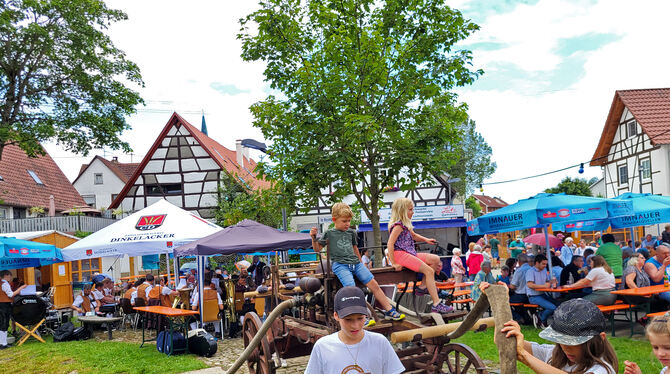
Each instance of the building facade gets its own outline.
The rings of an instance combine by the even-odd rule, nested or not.
[[[603,197],[611,198],[626,192],[670,195],[670,88],[660,89],[616,90],[600,140],[592,159],[590,166],[600,166],[602,170],[602,182]],[[655,226],[646,228],[645,232],[654,234],[659,228]]]
[[[213,218],[218,201],[218,190],[223,172],[234,175],[246,186],[251,189],[269,187],[269,183],[256,178],[254,171],[257,163],[251,159],[238,142],[236,151],[229,150],[190,124],[175,112],[166,124],[154,143],[116,198],[110,205],[111,210],[121,207],[125,212],[133,212],[146,207],[161,199],[165,199],[171,203],[183,209],[195,212],[204,218]]]
[[[118,195],[134,172],[140,163],[120,163],[115,156],[112,160],[108,160],[100,156],[95,156],[90,163],[82,165],[80,172],[73,184],[86,203],[91,207],[100,210],[107,209]]]
[[[506,206],[510,204],[497,197],[489,197],[491,196],[472,194],[474,195],[470,195],[476,199],[481,208],[481,214],[489,213]]]

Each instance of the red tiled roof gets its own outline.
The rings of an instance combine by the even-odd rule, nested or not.
[[[623,112],[624,108],[628,108],[644,132],[650,138],[652,145],[670,144],[670,88],[660,88],[656,89],[617,90],[615,94],[600,140],[590,164],[592,166],[605,165],[607,158]]]
[[[122,182],[126,183],[133,174],[135,170],[140,164],[138,163],[120,163],[116,161],[111,161],[104,158],[98,155],[97,155],[87,164],[83,164],[77,177],[72,183],[74,184],[88,167],[97,159],[99,160],[119,178]]]
[[[491,197],[484,195],[479,195],[473,194],[472,196],[476,198],[479,201],[486,206],[490,208],[500,208],[508,205],[510,205],[499,198],[495,197]]]
[[[56,211],[60,212],[76,206],[86,206],[86,203],[48,153],[36,158],[30,158],[18,146],[8,145],[3,148],[0,164],[0,175],[2,179],[0,183],[0,199],[3,205],[26,207],[40,206],[49,209],[49,195],[54,195]],[[43,183],[43,185],[38,185],[29,174],[27,170],[32,170]]]
[[[175,112],[166,124],[154,143],[151,149],[147,153],[115,200],[111,204],[109,208],[117,208],[142,172],[158,147],[172,126],[178,123],[185,127],[211,157],[222,169],[231,174],[236,174],[240,177],[252,188],[269,188],[271,183],[261,179],[257,179],[254,170],[257,165],[256,162],[250,159],[244,158],[243,167],[238,164],[236,152],[228,149],[209,137],[193,126]]]

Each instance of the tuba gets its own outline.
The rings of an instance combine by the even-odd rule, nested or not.
[[[237,319],[235,311],[235,281],[229,277],[228,279],[222,280],[224,284],[225,296],[223,301],[225,313],[225,317],[230,321],[236,321]]]

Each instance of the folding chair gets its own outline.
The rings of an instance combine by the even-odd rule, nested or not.
[[[204,300],[203,323],[203,327],[205,323],[218,323],[220,328],[219,332],[223,337],[223,322],[220,317],[218,301],[219,300],[215,299],[210,300]]]
[[[139,320],[139,316],[138,312],[134,310],[132,305],[130,299],[126,298],[121,298],[120,303],[121,309],[123,313],[123,319],[121,323],[122,327],[125,329],[126,322],[130,322],[133,330],[137,330],[137,325]]]

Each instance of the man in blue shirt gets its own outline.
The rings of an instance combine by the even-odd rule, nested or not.
[[[517,256],[517,261],[519,266],[513,274],[509,287],[513,292],[509,301],[511,303],[521,303],[528,304],[528,298],[526,292],[527,287],[526,282],[526,273],[531,267],[528,262],[529,262],[528,255],[522,253]],[[528,315],[525,308],[521,307],[513,307],[512,310],[513,318],[526,324],[529,320]]]
[[[557,306],[557,301],[552,298],[542,291],[537,291],[537,289],[551,287],[556,285],[556,279],[551,279],[549,282],[549,277],[546,269],[548,261],[546,256],[539,254],[534,258],[534,267],[530,269],[526,272],[526,280],[527,290],[526,290],[530,303],[539,305],[544,310],[539,314],[540,324],[543,328],[547,326],[547,320],[553,313]]]

